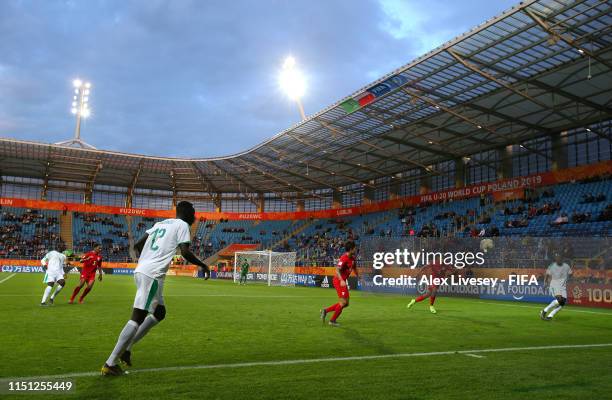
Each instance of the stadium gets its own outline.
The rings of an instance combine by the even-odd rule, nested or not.
[[[24,399],[42,393],[69,398],[214,398],[319,399],[342,396],[360,399],[490,399],[611,398],[612,358],[612,5],[602,0],[526,0],[476,26],[350,94],[338,93],[336,103],[307,116],[298,97],[302,121],[239,153],[216,157],[169,157],[99,149],[87,143],[86,125],[81,138],[81,119],[88,116],[89,83],[75,80],[73,109],[77,122],[74,139],[63,142],[25,140],[16,131],[0,136],[0,280],[2,363],[0,369],[0,396]],[[171,246],[162,276],[150,276],[154,285],[144,307],[137,307],[141,267],[164,246]],[[49,281],[54,256],[63,257],[61,277]],[[182,210],[189,201],[196,212],[190,222]],[[188,229],[189,241],[174,238],[172,232]],[[131,338],[121,344],[131,322],[135,327]],[[148,320],[156,328],[139,333]],[[115,357],[123,376],[114,376]],[[99,260],[86,275],[93,256]],[[125,351],[134,353],[126,364]]]

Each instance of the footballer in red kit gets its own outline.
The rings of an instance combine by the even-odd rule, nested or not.
[[[422,275],[426,275],[429,274],[431,280],[438,278],[445,278],[455,273],[452,266],[434,262],[434,263],[426,265],[423,269]],[[436,315],[437,311],[434,306],[438,284],[430,284],[427,289],[426,293],[419,296],[411,301],[406,307],[410,309],[414,304],[422,301],[428,298],[430,299],[430,312]]]
[[[99,273],[98,280],[102,282],[102,261],[101,252],[102,248],[101,245],[95,245],[92,251],[85,254],[82,258],[83,265],[78,286],[74,289],[69,302],[70,304],[74,304],[74,300],[83,286],[87,286],[80,297],[78,301],[79,304],[83,303],[84,299],[91,290],[95,282],[96,270]]]
[[[333,285],[337,293],[339,301],[331,306],[321,310],[320,315],[322,321],[325,322],[326,316],[329,312],[334,311],[333,315],[329,322],[330,325],[334,326],[338,326],[337,319],[345,308],[349,306],[349,301],[350,295],[348,283],[348,278],[353,271],[358,278],[358,271],[356,267],[355,259],[354,255],[356,250],[354,242],[348,241],[345,245],[345,252],[339,259],[336,269],[336,274],[333,280]]]

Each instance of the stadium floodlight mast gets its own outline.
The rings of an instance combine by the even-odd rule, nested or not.
[[[80,136],[81,126],[81,119],[87,119],[91,114],[91,110],[89,106],[89,98],[92,86],[90,82],[85,82],[78,78],[73,80],[74,93],[73,95],[71,107],[71,113],[76,116],[76,124],[73,139],[56,143],[56,144],[65,146],[95,149],[95,147],[90,145],[82,140]]]
[[[304,94],[306,89],[306,82],[303,74],[296,65],[296,61],[294,57],[288,56],[283,63],[279,78],[279,83],[281,88],[289,98],[297,103],[302,120],[305,120],[306,118],[301,98]]]

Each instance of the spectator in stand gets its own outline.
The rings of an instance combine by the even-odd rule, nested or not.
[[[479,231],[475,228],[477,227],[472,227],[469,229],[469,233],[470,237],[478,237]]]
[[[600,215],[598,219],[598,221],[602,222],[604,221],[608,221],[612,220],[612,204],[609,204]]]
[[[563,225],[568,223],[569,221],[567,214],[563,213],[557,217],[554,221],[549,224],[552,226],[558,226]]]
[[[583,195],[582,203],[590,203],[595,202],[595,197],[590,193],[588,193]]]
[[[18,215],[13,212],[3,211],[1,216],[0,235],[0,256],[5,257],[17,257],[40,258],[46,254],[49,248],[59,248],[63,243],[59,236],[55,231],[59,220],[55,217],[46,217],[37,210],[28,209],[23,214]],[[24,233],[24,226],[29,226],[34,225],[33,234]],[[31,226],[26,231],[32,232]]]
[[[544,198],[551,198],[555,196],[552,188],[548,188],[543,191],[542,196]]]
[[[572,215],[572,222],[575,223],[582,223],[587,222],[590,220],[591,216],[591,214],[587,212],[588,213],[586,213],[577,212]]]
[[[491,221],[491,217],[487,214],[485,213],[479,220],[479,224],[489,224]]]
[[[530,205],[528,211],[528,218],[530,219],[536,216],[537,214],[537,209],[534,205]]]

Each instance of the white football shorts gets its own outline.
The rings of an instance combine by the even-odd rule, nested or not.
[[[139,272],[134,272],[134,278],[137,289],[133,307],[138,309],[145,310],[151,313],[154,312],[157,305],[164,305],[163,292],[164,279],[155,279],[143,274]]]
[[[567,299],[567,292],[566,287],[563,287],[559,285],[551,285],[549,288],[549,292],[551,296],[555,297],[558,296],[562,296],[562,297]]]
[[[48,269],[45,275],[44,282],[47,283],[57,282],[58,281],[64,279],[64,273],[63,269],[58,270],[52,269],[53,270]]]

